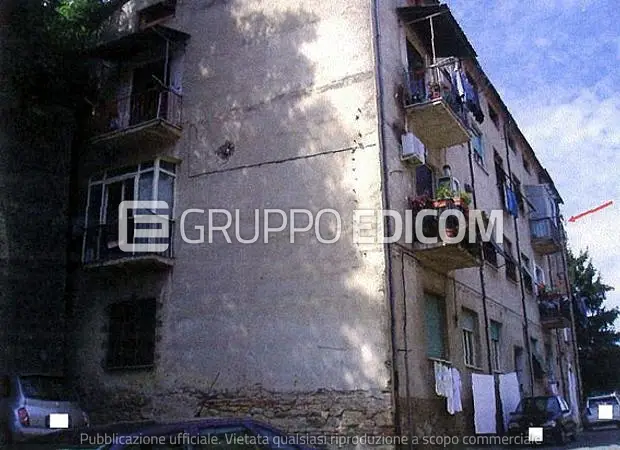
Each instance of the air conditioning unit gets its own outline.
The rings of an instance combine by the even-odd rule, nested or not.
[[[413,133],[409,132],[402,135],[401,148],[401,161],[411,163],[417,166],[425,164],[425,148],[421,141]]]

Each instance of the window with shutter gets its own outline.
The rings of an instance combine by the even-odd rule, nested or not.
[[[448,359],[446,340],[446,325],[445,318],[446,316],[444,299],[430,294],[425,294],[425,316],[427,343],[427,356],[442,359]]]

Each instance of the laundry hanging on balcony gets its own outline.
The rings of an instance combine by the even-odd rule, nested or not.
[[[459,371],[442,362],[434,361],[435,385],[435,390],[437,395],[446,398],[446,408],[449,414],[453,415],[457,412],[463,412],[461,396],[461,379]]]
[[[452,71],[452,85],[456,98],[460,99],[460,102],[471,112],[478,123],[482,123],[485,118],[479,103],[479,98],[476,90],[465,73],[457,67]]]
[[[506,183],[505,188],[505,195],[506,207],[509,213],[516,218],[518,217],[518,201],[515,193]]]

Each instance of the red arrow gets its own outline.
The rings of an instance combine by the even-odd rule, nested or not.
[[[601,210],[613,204],[613,201],[609,201],[597,207],[584,212],[575,216],[571,216],[567,221],[572,223],[581,218],[587,215]]]

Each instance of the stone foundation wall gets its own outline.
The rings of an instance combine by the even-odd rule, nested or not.
[[[267,423],[291,434],[301,434],[311,436],[395,436],[391,393],[383,392],[320,390],[310,392],[273,392],[260,388],[226,392],[207,393],[188,388],[183,388],[172,392],[156,394],[151,396],[128,391],[120,391],[86,394],[86,402],[90,407],[90,415],[94,424],[99,424],[129,420],[152,419],[166,421],[182,420],[197,417],[249,417]],[[371,448],[390,448],[375,445]]]
[[[451,416],[446,410],[446,399],[438,397],[433,399],[413,398],[409,403],[411,410],[411,439],[416,444],[416,448],[435,448],[437,447],[429,444],[431,437],[445,436],[454,437],[471,436],[475,434],[473,427],[474,417],[473,404],[463,401],[463,411],[455,414]],[[409,424],[407,412],[407,402],[405,398],[401,398],[400,403],[402,408],[401,419],[403,434],[408,435]],[[425,439],[428,445],[424,445]]]

